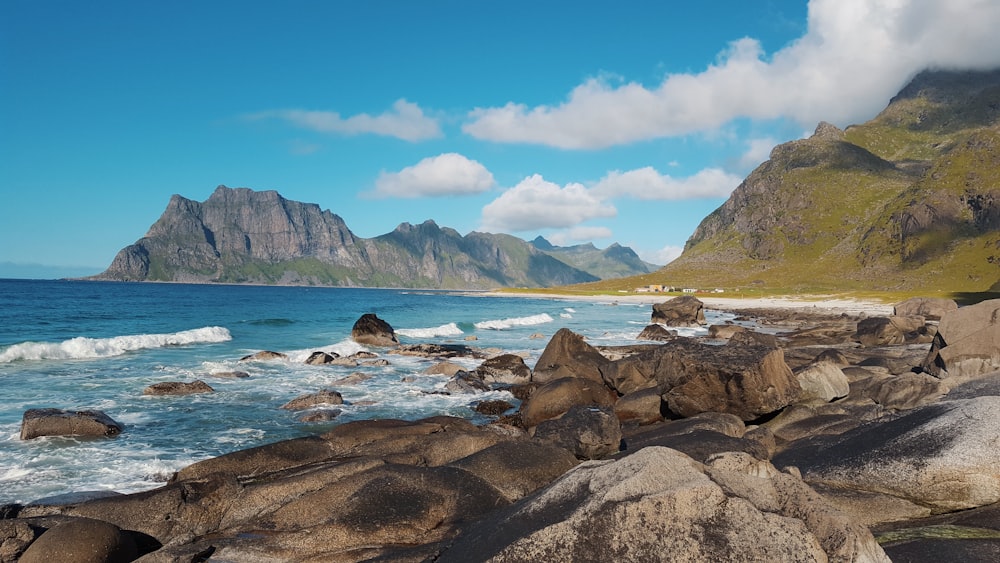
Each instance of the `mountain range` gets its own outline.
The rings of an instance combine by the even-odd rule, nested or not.
[[[485,289],[499,287],[541,287],[572,284],[653,271],[657,266],[643,262],[631,249],[616,244],[600,251],[591,244],[558,248],[541,237],[531,243],[510,235],[473,232],[464,236],[453,229],[439,226],[430,220],[416,226],[405,222],[389,233],[368,239],[355,236],[340,217],[314,204],[289,201],[276,192],[219,186],[204,203],[173,195],[166,209],[143,238],[121,250],[106,271],[90,279],[133,281],[199,282],[455,289]]]
[[[1000,291],[1000,71],[978,72],[927,71],[916,76],[873,120],[841,130],[822,122],[811,137],[782,144],[736,188],[729,199],[700,223],[677,259],[650,277],[657,283],[698,287],[768,287],[801,292],[833,290],[924,291]]]

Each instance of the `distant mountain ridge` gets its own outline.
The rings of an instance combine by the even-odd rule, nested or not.
[[[219,186],[204,203],[173,195],[164,212],[142,239],[120,251],[106,271],[90,279],[134,281],[198,282],[459,289],[484,289],[498,287],[541,287],[599,280],[606,271],[622,271],[626,276],[650,270],[637,268],[631,249],[616,248],[602,257],[588,256],[582,267],[558,257],[559,252],[548,253],[521,239],[509,235],[472,232],[465,236],[429,220],[419,225],[404,223],[391,232],[371,239],[355,237],[342,218],[314,204],[289,201],[276,192]],[[596,266],[597,275],[586,270],[587,265]]]
[[[736,188],[729,199],[701,222],[685,246],[682,256],[655,274],[658,283],[691,286],[764,286],[800,291],[849,289],[979,291],[1000,287],[1000,71],[978,72],[935,71],[918,74],[874,120],[842,130],[822,122],[810,138],[782,144]]]

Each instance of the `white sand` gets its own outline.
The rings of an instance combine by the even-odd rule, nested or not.
[[[877,301],[835,298],[829,298],[821,296],[796,298],[786,297],[757,298],[723,297],[717,294],[711,295],[698,294],[694,296],[704,303],[707,308],[720,310],[767,309],[807,310],[817,312],[858,314],[863,312],[870,316],[892,315],[894,306]],[[674,295],[654,294],[586,295],[535,293],[524,293],[486,292],[478,295],[497,297],[525,297],[582,301],[650,304],[659,303],[672,299]]]

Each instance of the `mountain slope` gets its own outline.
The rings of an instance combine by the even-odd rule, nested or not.
[[[691,286],[744,286],[752,284],[801,291],[847,289],[901,290],[923,288],[957,291],[983,291],[1000,280],[1000,71],[975,73],[927,72],[917,76],[873,121],[843,131],[822,122],[811,138],[778,145],[768,160],[751,173],[724,204],[703,220],[687,243],[683,255],[656,274],[667,284]]]
[[[543,237],[539,236],[530,242],[536,248],[563,262],[590,273],[602,279],[618,278],[655,271],[659,267],[644,261],[630,248],[615,243],[602,250],[589,243],[565,247],[554,245]]]
[[[313,205],[287,200],[276,192],[219,186],[204,203],[174,195],[160,218],[151,227],[144,238],[121,250],[106,271],[92,279],[143,281],[202,282],[465,289],[517,286],[538,287],[595,281],[600,278],[537,249],[525,241],[508,235],[473,232],[464,237],[451,228],[441,228],[431,220],[416,226],[404,223],[392,232],[370,239],[356,237],[339,216]]]

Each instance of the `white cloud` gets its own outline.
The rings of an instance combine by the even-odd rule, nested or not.
[[[775,138],[762,138],[752,139],[747,142],[748,148],[746,152],[740,157],[739,166],[743,169],[752,169],[769,159],[771,150],[779,143]]]
[[[591,188],[593,194],[603,198],[630,197],[642,200],[676,200],[700,198],[728,197],[743,179],[715,168],[704,169],[692,176],[678,179],[667,175],[662,175],[651,166],[625,172],[612,171]]]
[[[614,236],[610,228],[598,226],[581,226],[562,231],[556,232],[551,234],[546,237],[552,244],[559,246],[570,246],[576,244],[590,242],[601,239],[608,239]]]
[[[872,118],[914,73],[927,68],[989,68],[1000,66],[1000,3],[993,0],[813,0],[809,1],[807,34],[768,57],[756,39],[744,38],[733,41],[714,63],[698,74],[671,74],[653,89],[634,82],[615,84],[604,78],[593,78],[576,87],[560,105],[530,107],[512,102],[500,108],[475,108],[462,129],[472,137],[499,142],[532,143],[572,149],[599,148],[643,140],[710,130],[738,117],[757,119],[791,118],[809,129],[822,119],[843,126]]]
[[[615,216],[618,212],[613,206],[590,193],[583,185],[574,183],[561,187],[536,174],[523,180],[516,186],[506,191],[482,209],[482,228],[487,231],[512,232],[550,228],[565,228],[574,227],[589,219]]]
[[[463,195],[481,193],[489,190],[495,186],[494,176],[480,163],[457,153],[446,153],[433,157],[425,158],[415,165],[405,168],[398,172],[382,172],[377,179],[373,195],[377,197],[393,197],[412,198]]]
[[[289,110],[273,110],[250,115],[250,119],[276,118],[285,120],[299,127],[325,133],[335,133],[347,135],[372,134],[393,137],[408,141],[418,141],[441,137],[442,133],[438,120],[425,115],[419,106],[400,98],[394,103],[391,110],[375,116],[364,113],[345,118],[338,113],[330,111]]]
[[[645,261],[657,265],[665,265],[679,257],[683,251],[683,247],[679,246],[668,245],[659,249],[651,250],[646,250],[635,248],[636,253]]]

